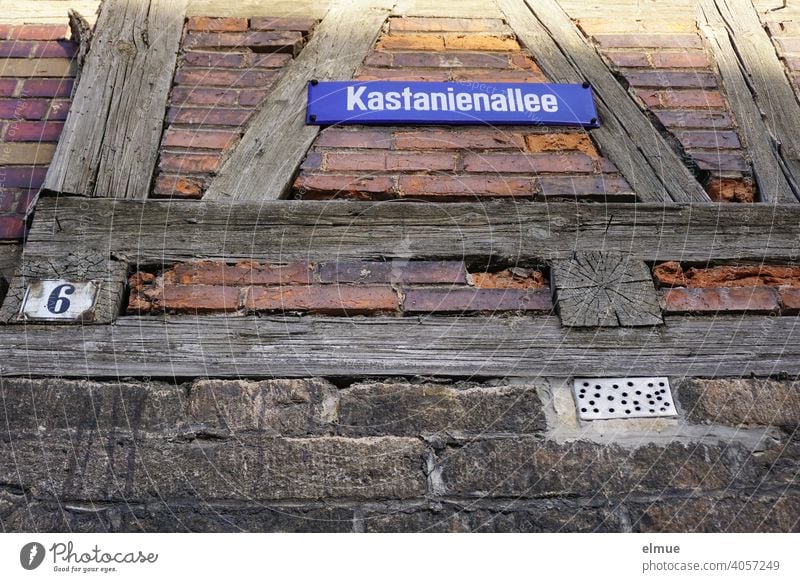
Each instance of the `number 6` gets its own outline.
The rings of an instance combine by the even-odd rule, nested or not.
[[[70,284],[62,284],[53,289],[47,301],[47,310],[54,314],[61,314],[66,312],[70,307],[70,300],[64,296],[73,294],[75,290],[75,286]]]

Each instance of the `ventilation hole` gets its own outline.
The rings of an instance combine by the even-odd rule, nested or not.
[[[594,413],[599,413],[599,409],[595,408],[593,410]]]
[[[614,389],[618,389],[620,387],[616,384],[612,384],[614,385],[612,386]]]
[[[582,395],[581,393],[579,396],[580,399],[583,399],[584,397],[583,393]]]
[[[600,398],[600,393],[595,393],[594,397],[596,398]]]
[[[600,390],[602,389],[602,386],[598,384],[596,386],[595,384],[595,389]]]
[[[630,409],[626,409],[625,412],[627,414],[631,414],[631,410]]]
[[[628,395],[628,393],[627,392],[623,392],[622,395],[623,397],[627,397]]]
[[[581,408],[581,412],[586,413],[587,411],[587,409],[585,408]]]
[[[646,394],[646,398],[650,399],[651,398],[653,397],[652,394]]]
[[[650,409],[649,412],[651,413],[655,413],[655,410],[654,409]]]
[[[670,403],[668,402],[664,402],[664,406],[667,407],[671,406],[670,405]]]
[[[663,412],[665,411],[665,408],[662,407],[661,409],[660,407],[660,411]]]
[[[638,405],[639,403],[639,401],[638,400],[634,400],[633,403],[634,405]]]
[[[589,383],[588,382],[584,382],[583,385],[584,386],[588,387],[589,385]]]
[[[615,411],[615,409],[611,408],[609,408],[609,413],[614,413]]]
[[[610,401],[613,401],[614,399],[614,397],[610,395],[606,398]]]
[[[662,396],[658,396],[657,395],[656,400],[661,401],[663,399]]]
[[[636,411],[640,411],[642,409],[638,406],[636,406],[635,409]]]
[[[650,405],[655,405],[655,401],[651,400],[649,402]]]
[[[627,405],[627,401],[623,399],[622,401],[621,399],[621,404],[625,405],[626,403]]]
[[[659,386],[663,387],[665,385],[664,382],[659,382]]]
[[[634,386],[633,382],[627,382],[627,384],[629,387],[633,387]]]
[[[594,400],[590,400],[589,403],[590,405],[594,405],[595,403],[595,401]]]
[[[654,384],[652,383],[648,383],[647,386],[650,387],[654,387]]]
[[[585,393],[586,391],[585,387],[584,389],[583,387],[580,391],[580,393]]]
[[[635,393],[637,394],[635,395],[640,395],[643,393],[639,390],[638,389]]]

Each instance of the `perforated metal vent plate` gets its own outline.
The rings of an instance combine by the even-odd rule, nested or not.
[[[588,420],[652,417],[668,417],[677,415],[667,377],[638,377],[634,378],[574,378],[573,391],[580,420]]]

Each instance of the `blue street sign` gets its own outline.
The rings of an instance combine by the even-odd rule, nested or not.
[[[598,118],[594,104],[591,87],[587,84],[494,83],[392,82],[377,81],[323,82],[312,81],[308,86],[307,124],[325,125],[344,124],[505,124],[598,127]]]

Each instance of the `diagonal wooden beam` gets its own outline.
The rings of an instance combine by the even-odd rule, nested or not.
[[[374,43],[393,5],[395,0],[340,0],[332,5],[308,44],[288,68],[248,127],[240,143],[223,165],[218,175],[210,182],[204,198],[208,200],[275,200],[285,195],[301,162],[320,130],[318,126],[305,125],[305,117],[307,84],[311,80],[335,80],[350,79]]]
[[[526,46],[545,73],[553,82],[566,83],[591,82],[595,94],[602,127],[591,131],[601,152],[616,165],[628,181],[642,202],[670,202],[710,201],[708,196],[677,154],[657,130],[628,93],[620,84],[594,49],[590,46],[555,0],[497,0],[509,24]]]
[[[86,196],[142,199],[147,197],[157,159],[167,101],[183,27],[186,0],[104,0],[92,40],[64,129],[43,186],[45,190]]]
[[[771,132],[758,106],[737,50],[733,43],[737,41],[734,33],[725,22],[715,0],[701,0],[701,14],[698,24],[700,29],[706,37],[710,49],[716,61],[728,101],[752,161],[753,171],[761,201],[773,203],[797,203],[800,190],[792,174],[790,161],[786,159],[778,141]]]
[[[749,82],[752,86],[752,91],[766,126],[779,145],[782,159],[786,161],[785,171],[790,175],[792,184],[800,184],[800,104],[787,78],[782,64],[769,37],[760,20],[757,12],[750,0],[714,0],[714,4],[726,26],[735,51]]]

